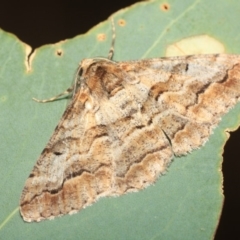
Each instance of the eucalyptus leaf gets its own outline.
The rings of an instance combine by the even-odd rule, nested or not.
[[[95,27],[85,34],[72,39],[39,48],[33,53],[28,62],[29,47],[12,35],[1,30],[0,35],[0,148],[1,155],[0,164],[1,181],[0,186],[0,239],[138,239],[209,239],[213,238],[219,219],[223,203],[221,166],[223,147],[228,137],[225,129],[235,129],[239,124],[240,103],[225,116],[205,146],[184,157],[174,159],[167,173],[163,176],[153,185],[137,193],[133,193],[115,198],[102,198],[98,202],[74,215],[69,215],[49,221],[28,224],[23,221],[18,211],[19,200],[25,181],[42,150],[45,146],[66,107],[68,100],[66,99],[44,104],[37,103],[31,100],[33,96],[40,99],[52,97],[68,88],[72,83],[75,72],[81,59],[99,56],[106,57],[111,45],[111,23],[109,19]],[[166,50],[168,46],[188,37],[206,34],[222,43],[226,53],[239,53],[240,34],[236,34],[240,28],[240,22],[236,20],[240,10],[240,2],[236,0],[228,1],[187,0],[183,1],[169,0],[166,6],[164,1],[155,0],[141,2],[118,12],[113,15],[116,29],[116,37],[114,60],[119,61],[165,56]]]

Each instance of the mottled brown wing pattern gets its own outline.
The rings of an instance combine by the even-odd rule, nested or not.
[[[184,155],[191,151],[200,147],[206,142],[213,129],[219,122],[222,116],[239,101],[240,89],[240,55],[202,55],[142,60],[125,62],[115,62],[105,59],[86,59],[82,61],[78,88],[46,147],[43,151],[26,182],[20,201],[20,212],[26,222],[39,221],[70,213],[74,213],[96,201],[100,197],[104,196],[119,195],[132,191],[137,191],[153,183],[159,175],[165,172],[174,155]]]

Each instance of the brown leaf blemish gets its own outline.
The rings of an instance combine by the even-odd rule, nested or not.
[[[55,52],[57,56],[62,56],[63,54],[63,53],[62,49],[57,49],[59,50],[55,50],[57,51]]]
[[[169,11],[170,9],[170,5],[168,3],[164,3],[160,5],[160,9],[163,11]]]
[[[126,21],[123,19],[119,19],[118,21],[118,25],[122,27],[124,27],[126,25]]]

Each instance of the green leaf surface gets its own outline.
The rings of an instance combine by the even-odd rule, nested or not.
[[[25,223],[20,216],[18,209],[19,200],[25,181],[58,122],[67,104],[66,99],[45,104],[40,104],[31,100],[32,96],[41,99],[52,97],[68,88],[71,84],[79,62],[84,58],[100,56],[106,57],[111,44],[111,24],[109,20],[100,24],[84,35],[52,45],[44,46],[36,50],[30,59],[28,67],[27,62],[29,48],[14,36],[0,30],[0,150],[1,154],[0,165],[0,174],[1,178],[0,189],[0,239],[158,239],[209,239],[213,238],[219,219],[223,202],[221,165],[223,147],[228,137],[226,129],[235,129],[240,121],[240,103],[225,116],[205,146],[193,152],[185,157],[175,158],[168,171],[164,176],[160,177],[156,184],[142,191],[115,198],[102,198],[98,202],[74,215],[36,223]],[[226,1],[188,0],[182,1],[170,0],[168,1],[154,1],[142,2],[120,11],[113,15],[116,27],[116,39],[114,61],[129,60],[165,56],[166,50],[168,46],[185,38],[206,34],[222,43],[227,53],[240,53],[240,22],[236,21],[240,11],[240,2],[236,0]],[[100,34],[105,34],[106,40],[100,41]]]

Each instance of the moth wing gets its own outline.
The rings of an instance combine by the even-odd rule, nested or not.
[[[106,136],[106,129],[102,126],[96,126],[95,110],[90,107],[92,100],[87,88],[85,88],[77,93],[72,101],[65,111],[60,121],[47,145],[41,154],[26,182],[22,194],[20,202],[20,211],[24,220],[29,222],[34,221],[39,221],[68,213],[73,213],[85,206],[89,205],[96,200],[96,196],[104,195],[108,195],[111,189],[112,173],[112,160],[110,156],[108,147],[109,141]]]
[[[141,115],[145,115],[149,116],[154,124],[159,124],[164,132],[171,142],[173,153],[176,155],[184,155],[191,151],[200,147],[206,142],[210,135],[221,119],[222,116],[239,101],[240,91],[240,57],[237,55],[218,54],[214,55],[199,55],[176,57],[157,59],[149,59],[128,63],[120,63],[121,70],[124,70],[129,79],[133,79],[142,85],[147,86],[148,90],[148,96],[141,106]]]

